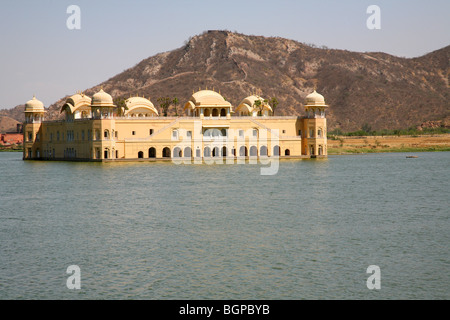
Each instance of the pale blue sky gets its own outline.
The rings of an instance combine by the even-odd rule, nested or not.
[[[446,0],[372,0],[313,1],[287,0],[266,1],[228,0],[175,0],[155,1],[133,0],[126,1],[110,0],[39,0],[1,0],[0,5],[0,108],[10,108],[26,102],[35,94],[47,106],[64,96],[93,86],[136,64],[143,59],[158,53],[179,48],[190,37],[211,29],[225,29],[251,35],[279,36],[307,43],[354,51],[381,51],[399,56],[416,57],[448,45],[450,41],[450,1]],[[369,30],[366,26],[367,15],[366,10],[371,3],[381,7],[381,30]],[[70,30],[66,27],[67,7],[74,4],[81,8],[81,30]]]

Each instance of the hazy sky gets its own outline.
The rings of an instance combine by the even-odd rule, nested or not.
[[[355,51],[381,51],[399,56],[416,57],[449,45],[450,35],[450,0],[383,0],[302,1],[298,0],[255,1],[239,0],[175,0],[155,1],[133,0],[126,1],[102,0],[69,1],[61,0],[0,0],[0,108],[10,108],[26,102],[35,94],[47,107],[61,97],[93,86],[135,65],[142,60],[157,53],[179,48],[190,37],[212,29],[225,29],[251,35],[278,36],[316,45]],[[381,8],[381,30],[369,30],[365,24],[370,15],[366,13],[367,7],[374,4]],[[81,30],[69,30],[65,24],[71,14],[66,13],[69,5],[78,5],[81,11]]]

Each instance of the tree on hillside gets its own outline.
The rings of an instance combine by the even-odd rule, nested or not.
[[[368,123],[364,123],[361,129],[363,131],[367,134],[370,134],[372,132],[372,128],[371,127]]]

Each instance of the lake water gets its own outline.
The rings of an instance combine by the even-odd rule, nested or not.
[[[276,176],[260,176],[260,165],[177,165],[170,163],[92,163],[21,161],[22,153],[0,153],[0,299],[450,299],[450,221],[449,204],[450,152],[416,153],[417,159],[407,159],[404,153],[332,156],[325,160],[282,160]],[[69,290],[66,285],[69,265],[78,265],[81,271],[81,290]],[[366,272],[369,265],[380,266],[381,289],[368,290],[366,282],[371,274]]]

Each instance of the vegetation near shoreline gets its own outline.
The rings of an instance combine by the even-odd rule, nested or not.
[[[390,152],[419,152],[442,151],[450,151],[450,133],[443,134],[411,135],[370,136],[334,136],[328,140],[328,155],[337,154],[373,153]]]
[[[450,134],[450,128],[445,127],[431,128],[423,128],[419,129],[416,127],[412,127],[405,129],[398,129],[390,130],[386,129],[380,130],[372,130],[370,125],[364,124],[360,130],[351,132],[344,132],[339,129],[335,129],[328,132],[328,139],[336,139],[336,136],[402,136],[406,135],[415,136],[423,135],[442,134]]]
[[[23,149],[16,149],[6,148],[0,147],[0,152],[23,152]]]
[[[363,148],[357,149],[345,148],[328,148],[328,155],[346,154],[369,153],[378,153],[401,152],[429,152],[446,151],[450,151],[450,146],[436,146],[434,147],[425,147],[421,148],[417,147],[405,147],[381,149]]]

